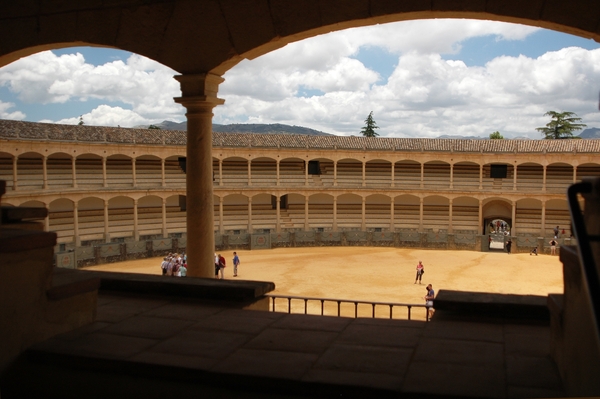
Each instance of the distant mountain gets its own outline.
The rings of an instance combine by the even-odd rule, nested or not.
[[[583,139],[600,139],[600,128],[589,128],[584,130],[577,136]]]
[[[478,140],[483,139],[487,139],[486,137],[472,136],[451,135],[442,135],[437,137],[439,139],[474,139]]]
[[[274,134],[296,134],[307,135],[330,136],[330,134],[312,129],[299,126],[293,126],[282,124],[231,124],[225,125],[217,124],[213,124],[213,132],[232,133],[251,133]],[[179,123],[170,121],[165,121],[153,125],[166,130],[178,130],[187,131],[187,122],[183,122]],[[134,127],[138,128],[148,128],[149,125],[141,125]]]

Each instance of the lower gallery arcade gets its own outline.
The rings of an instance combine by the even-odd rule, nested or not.
[[[554,234],[553,228],[560,226],[559,244],[570,239],[570,221],[565,193],[568,186],[586,177],[600,175],[599,144],[596,140],[489,140],[399,139],[319,136],[234,134],[214,133],[212,161],[215,244],[219,247],[271,247],[295,245],[387,245],[486,250],[488,235],[500,220],[506,223],[509,238],[524,251],[535,245],[544,245]],[[90,248],[120,245],[118,253],[128,257],[145,256],[171,250],[185,250],[186,236],[186,132],[54,125],[7,121],[0,121],[0,178],[8,183],[3,206],[47,207],[50,211],[44,227],[58,234],[57,254],[72,251],[76,256],[71,266],[93,263],[99,255]],[[253,237],[263,237],[259,245],[253,246]]]

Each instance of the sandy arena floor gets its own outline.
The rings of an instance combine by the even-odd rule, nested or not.
[[[519,294],[544,295],[563,292],[562,265],[557,256],[541,255],[531,257],[528,253],[508,255],[504,252],[480,252],[369,247],[320,247],[316,248],[280,248],[271,250],[237,251],[241,261],[236,279],[271,281],[277,285],[274,294],[283,295],[403,303],[422,304],[426,284],[431,283],[436,292],[440,289]],[[87,269],[153,274],[161,275],[160,264],[163,258],[151,258],[91,267]],[[225,279],[233,279],[232,250],[221,252],[226,259]],[[425,268],[422,285],[414,284],[417,260],[422,260]]]

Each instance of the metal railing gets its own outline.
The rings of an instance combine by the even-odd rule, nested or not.
[[[320,306],[320,315],[325,316],[325,303],[333,303],[337,304],[337,317],[342,317],[341,304],[354,304],[354,318],[358,318],[358,311],[359,305],[366,305],[371,306],[371,318],[376,318],[376,308],[381,307],[389,307],[389,319],[393,319],[393,309],[396,307],[403,307],[407,309],[407,320],[411,320],[411,314],[412,308],[423,308],[425,311],[425,320],[429,322],[429,307],[424,304],[408,304],[402,303],[380,302],[326,298],[302,297],[296,296],[267,294],[266,296],[271,298],[271,311],[276,313],[276,299],[287,300],[287,313],[292,313],[292,301],[300,302],[304,302],[303,312],[293,312],[303,314],[316,314],[308,312],[308,306],[309,302],[317,302]]]

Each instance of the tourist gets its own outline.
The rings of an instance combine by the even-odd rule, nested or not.
[[[536,245],[530,252],[530,257],[532,254],[536,254],[534,255],[538,256],[538,248]]]
[[[163,260],[163,262],[161,264],[162,274],[163,276],[167,274],[168,258],[169,257],[165,257]]]
[[[424,273],[424,267],[421,261],[419,260],[418,264],[416,267],[416,279],[414,283],[415,285],[417,282],[418,281],[420,285],[421,283],[422,274]]]
[[[187,263],[182,263],[179,269],[179,276],[181,277],[185,277],[187,274]]]
[[[427,290],[427,295],[422,299],[425,299],[429,318],[430,318],[434,315],[433,303],[435,295],[435,292],[432,287],[432,284],[428,284],[426,288]]]
[[[239,258],[236,252],[233,252],[234,257],[232,262],[234,267],[233,272],[233,276],[236,277],[237,277],[238,265],[239,267],[240,262]]]
[[[556,255],[556,249],[557,241],[553,239],[549,242],[551,250],[551,255]]]
[[[510,238],[506,243],[506,249],[508,254],[512,253],[511,252],[512,245],[512,241]]]
[[[554,239],[558,239],[559,235],[559,226],[556,226],[554,229]]]
[[[180,261],[176,254],[174,258],[174,259],[171,276],[179,276]]]
[[[215,274],[215,278],[218,278],[219,274],[220,267],[219,264],[219,258],[215,252],[214,256]]]
[[[219,267],[220,279],[224,279],[224,270],[226,266],[226,261],[224,257],[220,254],[218,256],[218,262]]]

